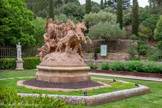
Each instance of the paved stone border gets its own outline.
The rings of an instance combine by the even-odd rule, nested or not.
[[[121,75],[115,74],[101,73],[97,73],[89,72],[90,75],[105,76],[110,77],[126,78],[129,79],[142,80],[151,81],[155,81],[162,82],[162,78],[158,78],[146,77],[135,76],[127,75]]]
[[[42,90],[53,91],[61,91],[65,92],[74,91],[82,90],[83,91],[87,91],[91,90],[98,89],[106,87],[112,87],[112,86],[101,82],[97,82],[103,84],[103,86],[99,86],[86,88],[78,89],[70,89],[56,88],[47,88],[37,87],[33,86],[25,85],[22,83],[26,80],[21,80],[17,82],[18,87],[19,86],[23,86],[27,88],[34,89]]]
[[[130,89],[117,91],[108,93],[98,94],[100,95],[86,96],[75,96],[59,95],[46,95],[53,98],[60,97],[58,98],[63,99],[67,101],[67,104],[78,104],[83,103],[83,105],[88,106],[92,106],[97,105],[104,104],[120,100],[135,96],[141,95],[145,94],[150,93],[150,88],[142,85],[139,85],[139,87]],[[23,96],[41,96],[38,94],[30,94],[18,93],[18,95]],[[97,79],[106,79],[104,78],[94,78]],[[123,81],[122,81],[123,83],[127,83],[129,82]],[[44,93],[42,96],[46,96]],[[109,79],[108,79],[106,80],[111,80]]]

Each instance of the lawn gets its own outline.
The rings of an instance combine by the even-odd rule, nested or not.
[[[23,77],[35,76],[37,71],[35,70],[25,70],[23,71],[0,71],[0,79],[3,78],[10,78]]]
[[[32,78],[17,78],[20,77],[24,77],[33,76],[34,79],[35,75],[35,72],[37,71],[27,70],[25,71],[7,71],[1,72],[0,76],[3,76],[5,78],[12,78],[11,74],[12,75],[14,75],[14,79],[10,79],[2,80],[1,79],[0,84],[5,85],[6,85],[10,88],[14,88],[18,90],[19,93],[34,93],[49,94],[66,95],[77,95],[82,96],[84,95],[82,90],[78,91],[62,92],[60,91],[56,92],[40,90],[29,89],[22,86],[18,86],[16,85],[17,81],[22,80],[27,80]],[[103,88],[102,88],[95,90],[88,91],[88,95],[90,96],[92,95],[96,95],[102,93],[113,92],[113,91],[126,89],[135,88],[135,85],[131,83],[125,83],[125,84],[118,81],[118,82],[109,81],[108,84],[113,86],[108,88],[107,87]],[[96,81],[107,82],[104,80],[100,80],[95,79]],[[28,73],[29,71],[29,75]]]
[[[84,108],[161,108],[162,106],[162,82],[144,81],[138,80],[126,79],[120,78],[108,77],[101,77],[103,78],[113,79],[126,81],[143,85],[150,87],[151,91],[151,93],[149,94],[133,97],[119,101],[102,105],[87,107]],[[22,75],[31,76],[35,76],[35,72],[37,71],[25,70],[27,71],[6,71],[0,72],[0,78],[4,78],[19,77],[25,77]],[[9,88],[10,87],[16,88],[19,90],[24,89],[24,87],[19,87],[17,88],[16,86],[14,82],[18,80],[22,80],[23,79],[19,79],[15,78],[17,79],[12,79],[2,80],[0,82],[0,84],[9,84]],[[73,92],[73,94],[82,94],[82,91],[76,91],[78,92]],[[92,93],[93,94],[94,94],[98,91],[93,90]],[[60,92],[56,92],[56,94],[63,94]],[[68,91],[66,95],[70,95],[71,93],[69,92],[68,94]],[[52,94],[50,92],[46,91],[46,93]],[[94,77],[100,77],[102,76],[91,76]],[[26,92],[30,92],[29,88]],[[38,90],[35,90],[35,92],[37,91],[38,93]],[[90,96],[91,93],[88,92]],[[102,90],[100,91],[105,91],[103,90]],[[28,73],[29,71],[29,75]],[[32,93],[34,93],[33,91]],[[45,93],[44,91],[43,93]]]

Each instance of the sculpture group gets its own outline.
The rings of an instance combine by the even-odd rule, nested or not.
[[[92,42],[88,36],[84,36],[83,30],[84,31],[88,30],[87,29],[83,21],[82,23],[79,22],[76,24],[73,23],[73,21],[69,20],[65,23],[63,23],[59,24],[59,21],[55,21],[54,25],[52,22],[52,18],[48,18],[47,16],[47,22],[44,27],[48,32],[44,34],[44,40],[45,44],[40,48],[39,47],[40,52],[38,56],[40,57],[41,61],[45,60],[46,59],[45,56],[50,53],[55,52],[59,53],[66,52],[68,54],[72,53],[76,53],[83,57],[82,50],[81,42],[84,41],[86,43],[87,43],[87,39],[91,44]]]

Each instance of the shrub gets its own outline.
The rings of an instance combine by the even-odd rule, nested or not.
[[[139,55],[143,55],[143,56],[147,55],[149,48],[148,42],[140,40],[139,42],[138,40],[138,53]]]
[[[99,53],[100,53],[100,48],[98,47],[97,46],[94,50],[94,52]]]
[[[39,66],[40,62],[40,58],[38,57],[30,57],[26,58],[23,58],[24,62],[24,69],[35,69],[38,64]]]
[[[37,57],[26,57],[28,58],[23,58],[24,63],[23,64],[24,69],[35,69],[37,65],[41,64],[40,63],[40,59]],[[0,60],[0,69],[5,69],[3,70],[8,69],[15,69],[16,67],[16,58],[3,58],[1,59]]]
[[[138,36],[142,38],[143,39],[147,39],[152,36],[152,30],[151,29],[147,27],[145,27],[141,28],[142,29],[138,32]]]
[[[135,54],[136,56],[138,54],[137,49],[137,45],[135,44],[131,44],[128,49],[128,53],[130,54],[130,58],[135,58]]]
[[[124,63],[120,62],[114,62],[111,64],[110,65],[111,70],[116,71],[124,71],[125,69],[124,65],[126,65]]]
[[[28,104],[29,106],[27,107],[37,108],[71,108],[71,106],[67,105],[66,106],[66,101],[64,100],[62,100],[58,98],[52,99],[54,98],[46,96],[44,97],[41,95],[37,97],[31,96],[23,96],[17,95],[17,90],[13,89],[9,89],[8,87],[0,86],[0,103],[4,103],[0,106],[2,107],[6,107],[6,108],[10,107],[23,108],[27,106],[24,105]],[[76,106],[79,107],[83,107],[80,105]]]
[[[109,63],[108,62],[104,62],[103,64],[102,62],[100,68],[101,66],[101,70],[109,70],[110,68],[109,67]]]
[[[15,69],[16,67],[16,58],[4,58],[0,59],[0,69],[4,70],[5,69]]]
[[[156,73],[162,73],[162,65],[160,64],[159,64],[152,62],[146,62],[148,63],[144,63],[142,67],[143,68],[143,72]]]
[[[91,38],[92,39],[100,39],[111,40],[115,40],[120,38],[124,38],[125,36],[125,30],[123,27],[122,31],[119,26],[119,24],[107,22],[102,23],[104,22],[99,22],[99,23],[91,27],[90,28],[88,34]]]
[[[88,66],[92,69],[97,69],[98,67],[98,66],[92,63],[89,63]]]
[[[132,61],[125,64],[125,71],[138,72],[143,72],[143,67],[142,69],[143,63],[144,62],[138,61]]]
[[[130,39],[133,40],[138,40],[138,37],[134,34],[130,36]]]
[[[151,46],[148,52],[148,56],[149,60],[160,61],[162,61],[162,50],[159,50],[159,49],[152,46]]]
[[[142,22],[142,26],[143,25],[146,27],[148,27],[152,29],[153,31],[156,27],[156,25],[158,21],[159,17],[159,15],[157,14],[151,14],[153,15],[149,15],[149,17]]]
[[[87,53],[91,53],[91,52],[88,48]]]

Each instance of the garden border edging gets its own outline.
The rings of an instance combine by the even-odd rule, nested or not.
[[[139,87],[130,89],[117,91],[109,93],[105,93],[97,95],[89,96],[76,96],[60,95],[52,95],[48,94],[49,95],[46,96],[51,97],[55,98],[60,97],[58,98],[63,99],[67,101],[67,104],[78,104],[83,103],[84,106],[93,106],[97,105],[104,104],[120,100],[125,99],[131,97],[137,96],[145,94],[150,93],[150,88],[142,85],[139,85]],[[23,96],[40,96],[40,94],[32,94],[18,93],[18,95]],[[46,94],[42,94],[43,98],[44,96],[45,98]],[[128,83],[129,82],[123,81],[124,83]]]

